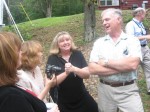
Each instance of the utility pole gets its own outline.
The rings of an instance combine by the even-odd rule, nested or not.
[[[2,0],[0,0],[0,31],[2,31],[2,27],[4,26],[3,21],[3,9],[4,5]]]
[[[24,43],[24,40],[16,24],[10,11],[5,1],[6,0],[0,0],[5,8],[9,17],[9,18],[13,24],[13,26],[16,32]],[[2,17],[1,19],[3,19]],[[7,2],[8,2],[8,1],[7,0]]]

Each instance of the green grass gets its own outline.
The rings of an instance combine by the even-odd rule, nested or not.
[[[138,80],[138,84],[140,89],[140,92],[142,99],[145,112],[150,112],[150,95],[147,95],[146,84],[144,76],[143,75],[142,79]]]
[[[38,19],[26,22],[23,22],[16,25],[20,28],[27,28],[26,31],[29,31],[33,29],[46,27],[51,26],[51,27],[62,24],[65,24],[69,19],[74,18],[74,15],[70,16],[66,16],[60,17],[44,18]],[[79,14],[75,16],[79,16],[82,14]]]
[[[142,70],[141,66],[140,65],[139,70],[138,75],[139,73],[138,82],[137,80],[140,91],[140,93],[142,100],[144,108],[144,111],[146,112],[150,112],[150,95],[147,95],[147,91],[145,77]]]
[[[80,24],[82,26],[78,26],[74,23],[80,22],[78,23],[83,22],[83,14],[78,14],[76,15],[66,16],[60,17],[44,18],[39,19],[30,21],[17,24],[19,30],[24,38],[24,40],[27,40],[32,39],[32,38],[34,34],[33,34],[35,30],[43,29],[49,27],[56,29],[55,28],[57,27],[61,29],[63,28],[66,29],[65,27],[67,27],[71,30],[74,31],[78,30],[83,31],[83,26],[84,25]],[[7,31],[11,31],[15,32],[13,27],[15,26],[7,26],[3,29]]]

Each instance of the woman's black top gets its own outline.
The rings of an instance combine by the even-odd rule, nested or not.
[[[58,96],[57,102],[60,110],[60,112],[98,112],[98,108],[96,103],[92,97],[91,97],[87,91],[83,82],[83,79],[79,77],[75,74],[74,73],[70,73],[67,77],[62,83],[58,85]],[[81,68],[83,68],[87,66],[87,64],[83,55],[80,51],[74,50],[76,51],[72,51],[72,53],[69,59],[69,62],[74,66]],[[62,70],[60,71],[55,71],[56,76],[57,75],[63,72],[64,72],[65,64],[66,63],[67,63],[61,56],[57,55],[50,55],[48,59],[47,64],[51,65],[55,65],[56,66],[61,67]],[[55,97],[57,94],[54,90],[55,89],[51,90],[51,95],[54,100],[56,100]]]
[[[0,112],[47,112],[47,110],[44,102],[40,100],[36,97],[35,97],[29,93],[20,88],[19,88],[15,86],[1,86],[0,89]]]

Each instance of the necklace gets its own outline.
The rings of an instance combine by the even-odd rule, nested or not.
[[[65,61],[69,62],[70,55],[68,56],[62,56],[62,57]]]

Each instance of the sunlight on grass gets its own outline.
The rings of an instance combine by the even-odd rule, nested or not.
[[[18,26],[23,26],[21,25],[28,27],[29,27],[29,31],[30,29],[31,28],[41,28],[42,27],[55,26],[61,24],[65,24],[68,20],[72,19],[71,20],[76,18],[76,19],[82,16],[83,18],[83,15],[81,14],[76,15],[69,16],[57,17],[45,18],[37,19],[32,21],[32,25],[30,22],[26,22],[18,24]]]
[[[26,30],[30,30],[34,28],[35,30],[35,28],[39,28],[51,26],[51,27],[54,26],[61,24],[68,22],[66,21],[71,17],[67,16],[69,17],[60,17],[48,18],[40,19],[32,21],[32,26],[30,22],[26,22],[24,23],[18,24],[18,27],[22,28],[21,27],[23,26],[29,29]]]

